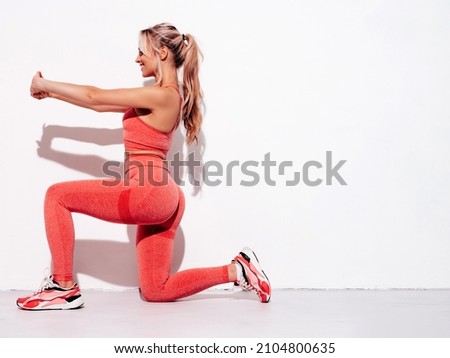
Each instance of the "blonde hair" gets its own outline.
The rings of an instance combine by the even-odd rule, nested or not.
[[[183,98],[182,117],[187,136],[187,143],[189,144],[194,141],[198,142],[198,136],[203,118],[201,111],[201,107],[203,96],[199,79],[199,57],[203,58],[202,54],[193,36],[189,34],[182,34],[172,25],[168,23],[161,23],[140,32],[140,49],[144,54],[149,55],[148,44],[154,54],[159,54],[159,49],[163,46],[167,47],[172,53],[176,69],[183,68]],[[162,79],[160,56],[156,56],[157,66],[157,70],[155,75],[156,85],[160,84]]]

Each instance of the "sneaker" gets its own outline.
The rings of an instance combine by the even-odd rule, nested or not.
[[[19,308],[26,310],[63,310],[81,308],[84,304],[78,285],[75,283],[71,288],[64,288],[54,281],[51,275],[44,279],[39,289],[33,295],[18,298],[16,303]]]
[[[266,303],[269,302],[271,295],[271,286],[268,278],[264,272],[261,268],[257,257],[253,251],[250,248],[246,247],[235,257],[233,261],[241,265],[243,273],[244,278],[237,284],[245,290],[250,290],[255,291],[258,295],[262,303]]]

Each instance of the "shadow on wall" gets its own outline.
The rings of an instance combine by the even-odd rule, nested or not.
[[[128,242],[123,242],[100,240],[93,238],[85,239],[77,238],[75,246],[74,263],[74,272],[88,275],[112,284],[131,287],[138,287],[137,267],[135,253],[136,225],[127,225]],[[113,129],[81,127],[70,127],[55,125],[44,125],[41,140],[37,142],[38,146],[37,153],[39,157],[56,162],[68,168],[99,178],[106,177],[102,170],[103,164],[109,160],[96,155],[83,155],[54,150],[51,146],[53,138],[62,138],[82,142],[87,142],[102,146],[122,144],[122,128]],[[171,150],[168,154],[169,165],[177,154],[182,161],[189,155],[194,155],[194,158],[202,163],[204,147],[204,137],[201,133],[198,145],[193,145],[191,153],[185,153],[184,146],[185,138],[179,127],[174,136]],[[175,239],[172,267],[172,272],[178,271],[183,260],[185,249],[185,240],[181,225],[177,232]],[[174,178],[178,184],[187,175],[191,178],[198,178],[202,166],[198,167],[180,166],[179,171],[179,178]],[[201,186],[193,186],[191,195],[195,196],[201,193]],[[120,169],[123,173],[123,161],[120,165]]]

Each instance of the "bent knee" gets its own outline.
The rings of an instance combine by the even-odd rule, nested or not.
[[[144,301],[151,302],[171,302],[175,300],[169,296],[163,289],[145,287],[141,287],[140,289],[140,293],[141,297]]]
[[[63,193],[64,192],[62,183],[57,183],[50,185],[47,189],[45,196],[46,200],[52,200],[60,198]]]

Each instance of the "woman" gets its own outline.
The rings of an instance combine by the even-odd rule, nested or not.
[[[198,74],[198,60],[200,52],[193,36],[181,34],[173,25],[162,23],[140,32],[139,52],[135,62],[140,66],[143,77],[155,77],[155,85],[138,88],[106,90],[93,87],[46,80],[39,71],[33,78],[30,89],[32,97],[38,99],[53,98],[100,112],[123,112],[123,138],[125,149],[125,179],[104,179],[73,181],[54,184],[48,188],[44,203],[46,233],[52,258],[52,273],[35,293],[17,300],[17,306],[26,310],[74,309],[82,307],[84,302],[77,284],[73,280],[74,229],[71,212],[81,213],[111,222],[138,225],[136,245],[140,290],[143,299],[155,302],[173,301],[193,294],[218,284],[234,282],[247,290],[256,291],[262,303],[270,300],[271,288],[267,277],[260,268],[255,254],[248,248],[241,251],[230,264],[217,267],[192,269],[170,275],[174,237],[184,211],[184,195],[168,172],[165,157],[170,148],[172,136],[182,119],[189,144],[197,139],[202,119],[200,108],[202,97]],[[178,71],[183,68],[183,97],[179,91]]]

